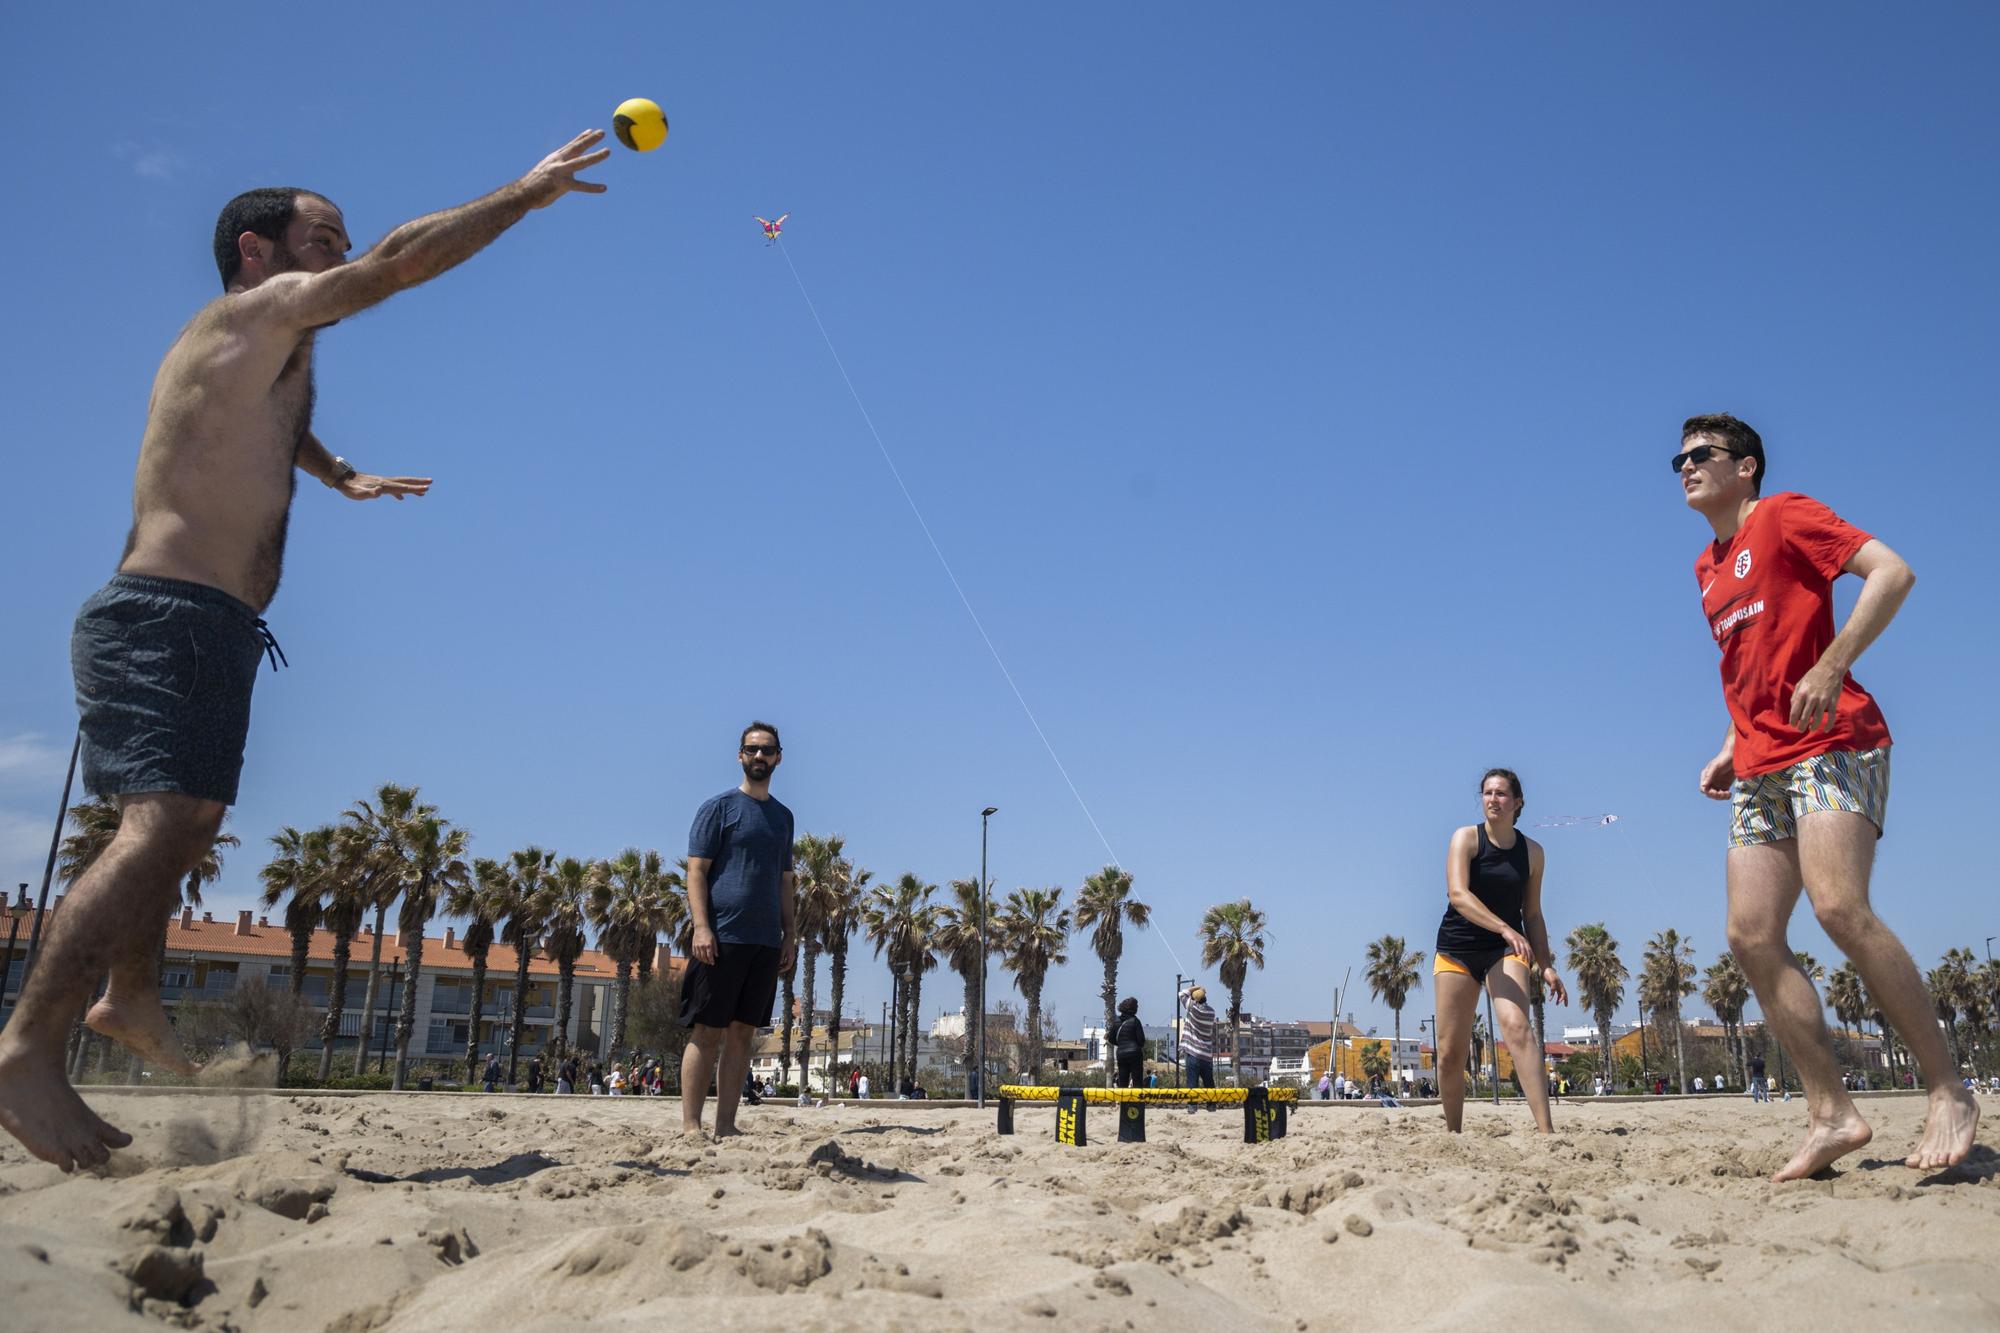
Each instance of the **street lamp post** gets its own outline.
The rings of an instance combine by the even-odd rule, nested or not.
[[[977,1024],[976,1048],[977,1106],[983,1110],[985,1106],[985,1076],[987,1069],[986,1028],[984,1017],[988,979],[987,968],[987,950],[989,907],[987,864],[988,840],[988,822],[998,807],[989,806],[982,809],[982,842],[979,887],[979,984],[977,988],[978,1014],[968,1016],[968,1020]]]

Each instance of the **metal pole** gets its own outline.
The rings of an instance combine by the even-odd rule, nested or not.
[[[986,1078],[988,1073],[985,1014],[988,979],[987,946],[990,912],[987,863],[988,845],[988,823],[992,814],[997,813],[997,807],[988,806],[982,810],[981,860],[979,886],[979,984],[977,988],[978,1013],[967,1017],[977,1024],[976,1049],[976,1066],[978,1073],[977,1103],[980,1109],[985,1109]]]
[[[81,745],[81,730],[79,725],[73,746],[45,869],[44,878],[32,927],[21,984],[24,989],[38,951],[45,912],[58,853],[62,828],[67,817],[74,777]]]
[[[1493,1072],[1493,1101],[1497,1107],[1500,1103],[1500,1081],[1498,1067],[1498,1035],[1495,1023],[1490,991],[1486,991],[1486,1003],[1488,1023],[1488,1035],[1487,1048]],[[1516,1060],[1516,1071],[1518,1076],[1518,1060]]]
[[[1175,986],[1174,1018],[1175,1082],[1176,1089],[1182,1087],[1182,1071],[1185,1065],[1185,1057],[1181,1047],[1181,1026],[1182,1003],[1181,996],[1184,977],[1177,972]]]
[[[392,959],[392,974],[389,995],[385,997],[383,1037],[378,1052],[377,1074],[384,1072],[390,1032],[393,1025],[393,1009],[394,999],[399,993],[397,978],[399,967],[397,961]]]

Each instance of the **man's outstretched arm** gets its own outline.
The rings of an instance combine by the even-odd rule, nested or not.
[[[603,138],[603,130],[589,130],[545,158],[522,178],[467,204],[402,224],[358,260],[320,273],[277,274],[241,297],[246,306],[298,330],[324,327],[430,279],[472,257],[527,214],[571,192],[604,193],[606,185],[578,180],[575,174],[608,158],[610,149],[589,150]]]
[[[301,471],[352,499],[361,500],[390,496],[399,500],[409,495],[420,496],[427,494],[432,479],[426,477],[388,477],[365,473],[338,464],[334,456],[316,436],[309,432],[298,448],[295,463]]]

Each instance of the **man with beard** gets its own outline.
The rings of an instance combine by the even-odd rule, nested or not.
[[[218,219],[213,248],[225,290],[183,327],[156,374],[135,477],[132,528],[116,575],[83,605],[72,638],[85,786],[120,805],[121,821],[111,844],[72,886],[0,1043],[0,1124],[37,1156],[67,1170],[98,1165],[131,1138],[92,1113],[64,1078],[63,1058],[68,1030],[101,979],[110,981],[85,1021],[159,1066],[191,1069],[160,1000],[157,970],[166,922],[184,876],[207,853],[239,785],[254,677],[265,654],[282,659],[261,617],[279,582],[296,469],[355,500],[426,494],[430,479],[364,474],[329,451],[311,432],[316,332],[462,263],[523,217],[573,191],[603,192],[575,175],[607,157],[597,130],[581,134],[518,180],[476,201],[406,223],[352,264],[342,213],[322,195],[290,188],[253,190],[232,200]]]
[[[684,976],[681,1021],[691,1032],[683,1057],[683,1130],[690,1135],[701,1135],[704,1104],[712,1079],[717,1091],[716,1138],[737,1134],[736,1114],[748,1068],[753,1034],[770,1023],[780,974],[790,973],[796,950],[793,857],[794,820],[791,811],[769,794],[770,778],[783,757],[776,727],[755,721],[741,733],[739,757],[745,780],[738,786],[702,804],[690,831],[686,879],[692,925],[692,953]]]

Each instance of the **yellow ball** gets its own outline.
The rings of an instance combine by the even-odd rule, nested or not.
[[[636,151],[651,151],[664,143],[668,134],[668,121],[662,109],[653,101],[643,98],[633,98],[625,101],[616,108],[613,119],[614,132],[621,143]]]

